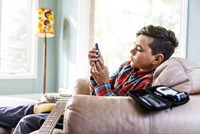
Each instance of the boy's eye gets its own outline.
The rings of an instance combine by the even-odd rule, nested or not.
[[[142,48],[139,46],[135,46],[135,49],[140,52],[142,52]]]

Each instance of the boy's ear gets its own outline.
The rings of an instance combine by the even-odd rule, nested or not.
[[[158,65],[162,63],[164,59],[164,55],[162,54],[156,54],[155,56],[154,54],[154,59],[152,63],[154,65]]]

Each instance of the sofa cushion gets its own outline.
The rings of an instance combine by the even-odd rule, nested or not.
[[[72,96],[68,101],[67,105],[67,109],[65,111],[65,117],[64,124],[65,122],[64,133],[82,134],[80,133],[89,134],[127,134],[131,133],[134,134],[138,134],[142,132],[145,134],[149,133],[149,121],[148,112],[139,105],[129,97],[101,97],[85,95],[75,95],[77,96]]]
[[[0,96],[0,107],[6,106],[7,107],[13,107],[21,105],[34,104],[38,103],[39,101],[34,99],[20,98],[14,97],[10,97]]]
[[[199,109],[200,105],[199,100],[200,95],[191,95],[189,102],[183,105],[159,111],[148,111],[138,103],[135,102],[132,98],[128,97],[101,97],[85,95],[77,95],[70,98],[67,104],[65,112],[64,129],[64,133],[77,134],[83,133],[88,134],[198,134],[200,131],[199,125],[200,123]]]
[[[173,57],[161,64],[156,70],[154,74],[154,77],[153,86],[160,85],[165,85],[179,91],[184,91],[190,94],[196,94],[200,93],[200,86],[199,82],[200,78],[200,66],[199,64],[194,62],[187,59],[182,58],[178,57]]]

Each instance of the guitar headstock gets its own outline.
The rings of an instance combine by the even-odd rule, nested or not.
[[[40,102],[45,103],[55,103],[60,100],[66,100],[72,96],[70,94],[66,94],[52,93],[46,93],[42,95],[41,98]]]

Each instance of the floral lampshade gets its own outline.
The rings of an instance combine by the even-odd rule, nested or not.
[[[54,35],[54,20],[53,11],[51,9],[47,8],[38,8],[37,11],[38,16],[37,31],[36,35],[39,37],[43,37],[44,38],[46,34],[46,37],[53,37]]]

